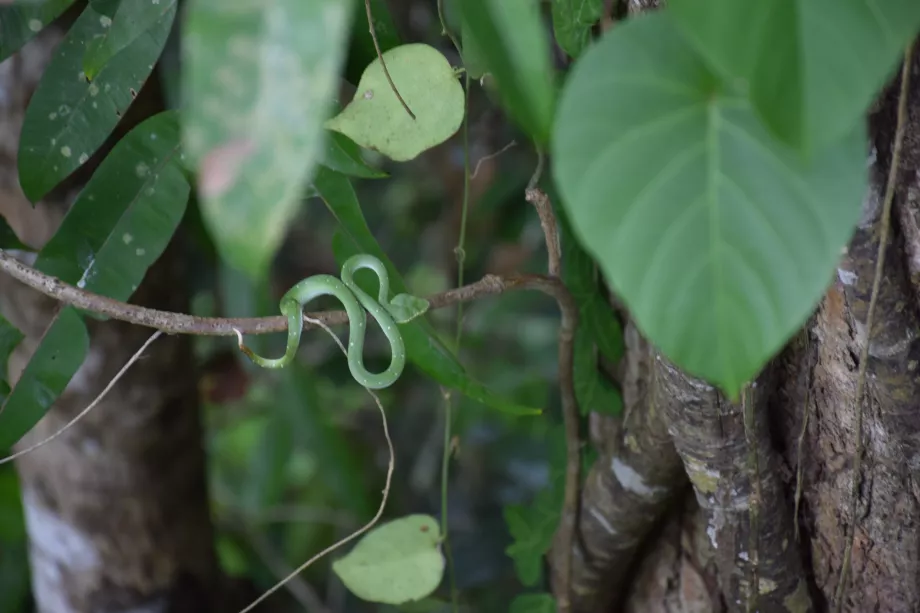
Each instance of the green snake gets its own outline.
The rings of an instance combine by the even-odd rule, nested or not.
[[[404,368],[406,356],[405,345],[397,324],[406,323],[425,313],[431,304],[427,300],[407,294],[399,294],[391,301],[389,297],[389,277],[385,266],[376,256],[360,254],[347,259],[341,270],[341,280],[333,276],[324,274],[311,276],[301,281],[288,290],[280,301],[280,310],[288,323],[286,352],[281,358],[272,359],[260,357],[243,344],[241,333],[237,332],[239,347],[255,364],[264,368],[274,369],[286,367],[295,358],[303,329],[303,306],[320,295],[335,296],[344,305],[349,321],[349,337],[347,360],[351,374],[358,383],[370,389],[382,389],[390,386],[399,378]],[[364,367],[363,350],[367,324],[365,309],[377,320],[389,342],[391,350],[391,361],[389,367],[381,373],[371,373]],[[353,278],[354,273],[362,267],[374,271],[379,279],[379,294],[376,300],[358,287]]]

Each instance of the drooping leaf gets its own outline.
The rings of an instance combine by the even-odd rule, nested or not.
[[[426,515],[410,515],[378,526],[365,535],[350,553],[333,563],[333,569],[349,590],[363,600],[391,604],[400,604],[421,599],[431,594],[441,582],[444,570],[444,559],[440,547],[440,529],[436,519]]]
[[[441,384],[460,391],[471,398],[489,407],[514,415],[534,415],[542,413],[540,409],[523,406],[503,398],[472,378],[450,350],[440,341],[434,328],[425,318],[420,317],[400,326],[409,361]],[[319,169],[313,185],[329,209],[339,222],[341,228],[332,241],[336,257],[342,264],[347,258],[360,253],[368,253],[380,259],[385,265],[389,274],[392,291],[398,293],[407,293],[407,289],[398,271],[383,251],[369,229],[352,185],[346,177],[326,169]]]
[[[591,39],[591,30],[603,14],[603,0],[552,0],[552,13],[554,33],[559,46],[571,57],[577,58],[587,46]]]
[[[183,50],[183,138],[192,167],[198,169],[202,213],[223,259],[255,279],[263,275],[284,237],[287,226],[300,205],[302,194],[322,154],[322,124],[336,88],[352,11],[352,3],[339,0],[268,0],[264,2],[229,2],[225,0],[193,0],[188,9]]]
[[[93,80],[100,70],[116,55],[145,34],[155,29],[158,23],[176,10],[177,0],[121,0],[113,17],[111,24],[101,36],[93,39],[85,52],[83,60],[83,69],[87,79]]]
[[[862,121],[868,106],[895,69],[907,43],[920,30],[920,4],[914,0],[771,0],[766,2],[746,3],[729,0],[675,0],[669,3],[668,11],[707,61],[725,76],[746,81],[754,107],[774,134],[803,151],[815,152],[841,139]]]
[[[33,3],[0,7],[0,62],[11,56],[61,14],[72,4],[75,0],[43,0]]]
[[[141,282],[147,270],[162,254],[182,219],[191,189],[181,169],[178,111],[165,111],[145,120],[119,141],[97,170],[65,217],[59,229],[42,249],[35,265],[39,270],[82,288],[120,300],[127,300]]]
[[[511,604],[509,613],[556,613],[557,609],[555,600],[551,594],[544,593],[538,594],[526,594],[517,596]]]
[[[95,37],[104,35],[111,22],[110,18],[87,7],[76,21],[57,50],[29,104],[22,128],[18,161],[20,183],[25,194],[33,203],[42,198],[57,184],[86,162],[111,133],[151,72],[164,46],[176,13],[175,8],[164,15],[144,33],[100,69],[95,79],[88,81],[83,72],[82,59],[86,48]]]
[[[553,143],[554,174],[578,239],[596,259],[612,288],[623,298],[644,334],[680,367],[734,395],[803,323],[829,283],[840,252],[854,229],[867,183],[862,128],[809,162],[774,140],[745,100],[717,80],[663,12],[632,19],[609,32],[575,64],[562,97]]]
[[[465,100],[463,89],[453,69],[442,53],[432,47],[422,44],[406,44],[382,54],[393,84],[415,117],[410,116],[389,83],[379,59],[374,60],[363,73],[353,100],[337,115],[326,122],[326,127],[348,136],[361,146],[375,150],[396,161],[407,161],[413,159],[426,150],[443,143],[458,130],[463,120]]]
[[[382,178],[389,176],[385,172],[375,169],[367,164],[361,155],[359,146],[346,136],[327,129],[325,142],[324,153],[321,164],[331,170],[350,176],[367,179]]]
[[[487,69],[496,80],[498,92],[511,117],[540,145],[546,144],[549,140],[554,111],[556,94],[552,69],[549,42],[541,20],[539,3],[531,0],[464,0],[458,4],[464,26],[463,37],[480,51]]]
[[[45,332],[37,349],[9,395],[0,407],[0,449],[8,449],[37,424],[63,391],[86,357],[89,346],[89,337],[82,319],[72,307],[64,306],[51,322]]]

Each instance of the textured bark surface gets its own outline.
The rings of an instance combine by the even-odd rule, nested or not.
[[[212,543],[196,376],[189,338],[165,337],[158,340],[98,406],[64,436],[19,460],[17,466],[21,479],[35,597],[41,613],[88,613],[129,611],[202,612],[218,610],[218,571]],[[33,210],[19,190],[15,163],[18,138],[25,107],[61,34],[51,27],[0,68],[0,211],[28,244],[39,248],[53,233],[76,192],[81,177],[75,177]],[[49,436],[92,401],[148,336],[151,331],[118,323],[89,321],[92,347],[85,362],[53,409],[22,442],[25,446]],[[2,274],[0,278],[0,310],[28,336],[10,358],[10,375],[15,382],[58,306]],[[174,244],[151,270],[132,300],[149,306],[187,312],[189,305],[182,280],[181,257]],[[138,112],[145,113],[140,98]]]
[[[891,233],[869,350],[864,408],[863,462],[855,518],[850,510],[854,459],[857,449],[855,396],[860,355],[866,341],[868,308],[880,235],[880,217],[895,132],[899,77],[894,78],[871,110],[867,151],[871,178],[859,227],[841,258],[836,276],[812,318],[762,374],[744,402],[734,405],[705,384],[688,377],[662,359],[649,368],[643,343],[628,343],[624,395],[627,412],[621,422],[608,425],[592,439],[603,451],[582,493],[581,548],[576,551],[573,584],[578,612],[833,611],[847,535],[855,530],[851,569],[841,605],[842,611],[912,612],[920,610],[920,453],[920,105],[920,52],[913,57],[908,124],[894,203]],[[677,504],[636,506],[624,491],[629,485],[611,466],[611,455],[621,450],[624,430],[662,418],[694,491]],[[630,465],[646,471],[666,454],[667,442],[637,449]],[[643,401],[630,392],[630,382],[639,379],[657,397],[656,403]],[[652,9],[657,1],[630,0],[630,12]],[[621,547],[631,539],[621,529],[644,541],[641,546]],[[627,507],[646,516],[619,519]]]

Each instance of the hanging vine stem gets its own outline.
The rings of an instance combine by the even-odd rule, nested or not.
[[[566,474],[563,507],[559,526],[561,554],[561,584],[557,589],[557,605],[560,613],[567,613],[571,610],[570,591],[572,576],[572,558],[575,542],[580,499],[580,456],[579,411],[574,389],[574,336],[578,321],[578,308],[570,294],[566,293],[570,302],[566,305],[560,302],[562,314],[558,336],[559,358],[558,371],[566,446]],[[525,194],[526,200],[535,207],[543,230],[548,254],[548,270],[550,277],[561,281],[561,249],[557,224],[550,199],[543,191],[536,187],[540,180],[544,164],[543,152],[538,150],[538,163]]]
[[[857,518],[859,491],[861,484],[862,457],[864,453],[863,430],[863,406],[862,399],[865,387],[873,320],[880,288],[890,227],[890,220],[907,120],[907,105],[909,94],[910,73],[913,45],[913,40],[905,50],[901,76],[894,141],[880,221],[879,243],[865,327],[866,332],[860,355],[855,395],[856,429],[857,442],[853,468],[853,476],[850,497],[850,511],[851,525],[846,537],[840,574],[834,597],[834,610],[839,613],[842,609],[851,563]]]
[[[392,79],[388,70],[376,35],[370,3],[371,0],[364,0],[369,30],[376,52],[386,78],[391,88],[406,111],[413,120],[417,118],[410,108],[401,95]]]
[[[445,555],[447,562],[451,605],[453,613],[457,613],[459,609],[459,593],[457,588],[455,567],[449,535],[449,484],[453,411],[451,390],[444,390],[444,419],[441,466],[441,530]],[[469,123],[470,78],[468,71],[464,70],[464,110],[462,126],[464,159],[464,175],[460,225],[457,245],[454,250],[457,263],[457,287],[463,286],[465,262],[465,242],[468,214],[471,177],[470,172]],[[462,49],[447,25],[444,12],[443,0],[437,0],[436,6],[443,34],[449,38],[462,61]],[[458,302],[456,311],[455,350],[459,356],[461,346],[463,327],[463,304]]]

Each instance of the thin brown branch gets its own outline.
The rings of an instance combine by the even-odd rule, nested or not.
[[[558,300],[562,314],[558,342],[559,360],[558,369],[567,452],[564,503],[559,529],[559,539],[561,550],[560,585],[556,587],[558,609],[560,613],[571,613],[571,603],[572,557],[576,539],[576,521],[579,513],[580,457],[579,412],[574,389],[574,335],[578,320],[578,307],[571,295],[565,290],[565,301]],[[535,187],[541,176],[544,158],[539,152],[538,166],[525,193],[526,200],[533,204],[537,212],[546,241],[548,256],[548,269],[550,276],[561,284],[561,249],[557,224],[550,199],[543,191]]]
[[[17,280],[47,296],[80,309],[107,316],[111,318],[159,330],[171,334],[188,334],[208,336],[236,336],[236,329],[245,334],[262,334],[285,331],[287,327],[287,319],[281,316],[254,318],[226,318],[200,317],[179,313],[147,308],[123,302],[75,287],[27,266],[0,248],[0,270]],[[558,301],[571,300],[563,284],[557,279],[541,275],[487,275],[477,282],[427,297],[433,310],[515,290],[535,290],[554,297]],[[304,314],[304,329],[318,328],[310,320],[316,320],[330,326],[346,324],[349,320],[345,311],[326,311]]]
[[[417,118],[410,108],[401,95],[391,77],[383,57],[376,34],[375,28],[373,24],[373,18],[370,4],[370,0],[364,1],[369,30],[377,55],[383,69],[386,78],[391,88],[406,111],[413,120]]]
[[[853,466],[853,477],[850,495],[850,512],[851,526],[847,532],[840,575],[834,597],[834,610],[840,612],[842,608],[851,562],[857,518],[859,491],[861,484],[862,457],[864,453],[863,432],[863,404],[862,400],[865,387],[873,322],[881,284],[890,227],[890,220],[900,163],[901,154],[907,122],[910,74],[913,46],[913,41],[905,48],[902,70],[897,112],[897,120],[891,159],[881,214],[879,240],[876,263],[865,326],[866,337],[863,341],[858,370],[854,404],[856,415],[856,430],[857,444]]]

